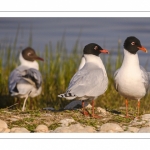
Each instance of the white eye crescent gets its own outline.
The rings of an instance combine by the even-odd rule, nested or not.
[[[131,45],[135,45],[135,42],[131,42]]]
[[[98,48],[98,46],[95,46],[94,49],[97,50]]]
[[[32,55],[30,54],[32,53],[27,53],[28,56]]]

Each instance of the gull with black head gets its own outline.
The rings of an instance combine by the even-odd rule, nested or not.
[[[83,54],[84,52],[84,62],[82,65],[74,75],[70,81],[69,85],[66,92],[63,94],[58,95],[58,97],[65,98],[68,100],[74,100],[72,99],[80,100],[82,101],[83,113],[84,115],[88,115],[87,112],[84,107],[84,101],[87,100],[92,101],[92,117],[96,118],[99,117],[95,115],[94,110],[94,100],[99,96],[103,94],[107,89],[108,83],[108,79],[106,71],[103,63],[100,57],[99,56],[100,53],[109,53],[108,50],[106,50],[100,47],[98,44],[94,43],[90,43],[84,47]]]
[[[22,106],[22,111],[26,110],[25,109],[26,99],[27,101],[28,97],[32,97],[32,98],[37,96],[41,93],[42,89],[42,76],[40,72],[39,71],[39,65],[37,61],[35,60],[39,60],[43,61],[43,59],[42,58],[37,56],[35,52],[35,50],[30,47],[28,47],[21,51],[21,52],[19,56],[19,59],[21,63],[17,68],[12,71],[9,77],[9,92],[11,96],[15,96],[21,98],[25,98],[24,101],[23,108]]]
[[[126,117],[128,117],[128,100],[137,100],[138,102],[137,109],[138,107],[138,117],[139,115],[140,103],[140,99],[144,97],[146,94],[148,90],[149,84],[149,73],[139,64],[139,60],[137,52],[140,50],[147,53],[147,49],[143,46],[141,44],[140,40],[137,38],[133,36],[130,36],[129,38],[128,36],[124,42],[124,58],[121,66],[114,74],[115,89],[125,98],[126,110]]]

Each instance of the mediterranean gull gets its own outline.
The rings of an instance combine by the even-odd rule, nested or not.
[[[140,103],[140,99],[144,97],[146,94],[148,90],[149,84],[149,74],[143,67],[139,65],[139,60],[137,52],[140,50],[147,53],[147,49],[143,46],[141,44],[139,39],[133,36],[129,36],[131,37],[127,37],[124,43],[124,58],[121,66],[114,74],[115,89],[125,98],[126,110],[126,117],[128,117],[128,100],[130,99],[134,100],[138,100],[138,106],[137,104],[138,110],[138,117],[139,115]]]
[[[35,52],[31,47],[27,47],[20,53],[19,57],[21,64],[17,68],[12,71],[9,77],[9,92],[11,95],[12,96],[16,96],[20,98],[25,98],[22,110],[23,111],[25,110],[25,106],[27,98],[30,97],[35,97],[39,95],[41,93],[42,89],[41,84],[42,86],[42,77],[40,72],[39,71],[39,66],[36,60],[40,60],[43,61],[43,59],[37,56]]]
[[[70,82],[66,92],[63,94],[58,95],[58,97],[65,98],[68,100],[74,100],[72,99],[81,100],[82,102],[83,114],[86,115],[87,115],[87,111],[86,113],[84,106],[84,101],[87,100],[92,101],[92,117],[99,117],[94,114],[94,101],[97,97],[101,95],[107,90],[108,84],[108,79],[106,71],[103,63],[100,57],[99,56],[100,53],[108,53],[108,50],[102,49],[99,45],[94,43],[90,43],[84,47],[83,54],[84,52],[85,64],[80,68],[79,66],[79,70],[75,73]]]

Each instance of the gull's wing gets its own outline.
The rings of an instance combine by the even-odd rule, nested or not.
[[[66,94],[71,95],[75,95],[77,97],[87,96],[92,97],[96,97],[102,94],[106,91],[108,83],[108,80],[106,76],[104,76],[103,70],[100,68],[92,66],[86,64],[83,68],[76,73],[71,80],[68,88]]]
[[[145,70],[142,66],[140,66],[142,77],[144,85],[145,85],[146,91],[148,90],[150,81],[150,73]]]
[[[117,92],[118,90],[118,85],[116,81],[117,80],[116,77],[120,69],[120,68],[116,70],[114,74],[114,86],[116,90]]]
[[[9,89],[10,93],[14,93],[15,95],[15,93],[22,94],[17,87],[18,84],[27,85],[25,86],[32,85],[30,86],[34,87],[38,89],[41,86],[42,82],[42,78],[41,73],[37,70],[32,68],[24,67],[26,66],[21,66],[12,71],[9,77]]]

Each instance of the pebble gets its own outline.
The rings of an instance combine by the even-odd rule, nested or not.
[[[64,119],[60,121],[62,128],[63,126],[67,126],[71,123],[76,121],[73,119]]]
[[[94,128],[90,126],[83,127],[82,125],[78,124],[74,124],[72,125],[68,126],[70,127],[64,127],[66,126],[63,127],[59,127],[57,128],[52,132],[57,133],[91,133],[96,132]]]
[[[112,132],[110,133],[115,132],[123,132],[124,131],[118,124],[114,123],[107,123],[103,124],[100,128],[100,132]]]
[[[128,127],[128,130],[126,130],[130,132],[137,133],[139,130],[139,128],[135,127]]]
[[[104,116],[106,116],[107,115],[107,111],[104,109],[100,107],[97,107],[98,114],[99,113],[100,113]]]
[[[150,121],[150,114],[145,114],[141,116],[142,120]]]
[[[150,133],[150,127],[143,127],[137,132],[140,133]]]
[[[10,129],[6,128],[7,129],[2,128],[4,129],[0,131],[2,133],[9,133],[10,131]]]
[[[0,119],[0,128],[4,129],[3,128],[5,129],[8,128],[8,127],[5,121],[4,121]]]
[[[150,126],[150,121],[149,121],[144,125],[146,126]]]
[[[45,125],[41,125],[43,124],[39,125],[38,125],[35,130],[35,132],[37,132],[40,133],[38,132],[47,133],[48,131],[48,127]]]
[[[30,133],[30,131],[23,127],[14,127],[10,129],[10,133]]]
[[[135,126],[147,124],[145,123],[148,121],[144,120],[140,120],[136,118],[132,121],[131,120],[130,126]]]

